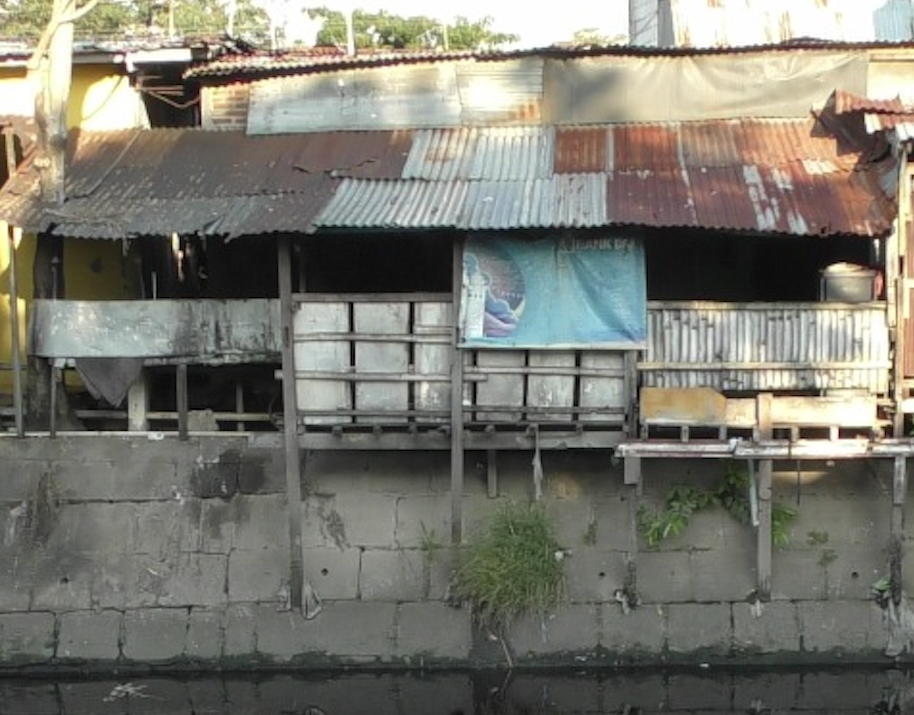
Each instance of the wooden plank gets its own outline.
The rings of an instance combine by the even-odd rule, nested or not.
[[[176,402],[178,417],[178,431],[180,440],[188,440],[189,427],[188,380],[188,364],[183,362],[176,365]]]
[[[727,399],[720,393],[710,388],[666,388],[644,387],[641,389],[640,412],[642,423],[657,425],[718,425],[727,423]]]
[[[410,363],[410,349],[408,345],[396,341],[373,342],[355,341],[355,367],[357,376],[370,372],[397,374],[408,372]],[[386,304],[357,304],[353,306],[353,326],[356,331],[372,332],[378,335],[397,335],[408,334],[410,327],[410,305],[406,303],[390,303]],[[355,410],[377,411],[406,409],[409,402],[409,390],[407,385],[366,379],[355,383]],[[384,418],[356,416],[356,422],[373,422],[388,421]]]
[[[582,375],[579,380],[579,388],[578,404],[582,407],[617,408],[626,408],[625,355],[621,352],[608,352],[586,351],[581,354]],[[592,413],[582,413],[578,419],[585,421],[603,418]],[[594,370],[598,376],[590,376]]]
[[[527,377],[526,405],[537,407],[568,407],[574,405],[575,395],[575,381],[573,377],[558,375],[548,375],[534,374]],[[530,350],[528,356],[528,364],[532,367],[571,367],[575,365],[575,355],[573,351],[550,351]],[[538,418],[547,421],[562,421],[571,419],[571,414],[559,412],[546,412]]]
[[[308,450],[408,450],[451,451],[453,456],[453,429],[414,431],[352,431],[343,427],[338,433],[312,430],[300,437],[301,448]],[[539,440],[541,450],[595,449],[611,449],[617,447],[623,438],[621,431],[542,431]],[[532,450],[535,446],[533,438],[524,431],[497,432],[473,431],[465,430],[461,441],[465,450],[495,451],[508,450]],[[452,520],[456,510],[462,515],[462,501],[458,504],[452,504]],[[456,478],[452,478],[452,489],[458,486]],[[463,460],[458,456],[454,462]],[[455,491],[452,498],[457,499]]]
[[[452,298],[450,293],[425,292],[417,292],[413,293],[293,293],[293,301],[297,303],[319,303],[323,302],[338,303],[380,303],[385,304],[393,302],[428,302],[432,303],[441,302],[450,304]]]
[[[525,355],[524,351],[490,350],[479,349],[476,353],[476,371],[489,375],[490,368],[497,370],[502,369],[506,372],[492,372],[487,380],[476,385],[474,404],[478,407],[509,405],[520,407],[524,404],[524,379],[523,370],[525,362]],[[522,420],[522,414],[519,410],[510,412],[478,410],[475,418],[480,421],[503,422],[516,422]]]
[[[449,410],[451,398],[450,374],[451,362],[454,357],[450,336],[450,302],[415,303],[413,331],[417,340],[414,350],[414,365],[416,376],[420,381],[414,386],[414,405],[419,412]],[[432,342],[428,338],[440,336],[443,331],[447,340],[443,343],[437,339]],[[445,421],[446,417],[430,417],[434,421]]]
[[[821,426],[864,427],[875,424],[877,416],[876,398],[872,396],[850,395],[844,396],[806,397],[792,396],[777,396],[770,401],[771,420],[774,426]]]
[[[13,396],[16,436],[21,438],[25,436],[24,417],[24,394],[21,361],[21,357],[18,288],[17,263],[17,249],[22,236],[20,228],[11,228],[4,222],[7,227],[9,243],[9,265],[8,269],[9,281],[11,345],[11,354],[13,377]],[[8,162],[12,157],[13,145],[11,133],[5,132]]]
[[[463,532],[464,464],[465,457],[463,405],[464,385],[463,379],[464,357],[460,348],[460,334],[459,321],[463,271],[463,260],[464,238],[461,234],[452,241],[452,288],[453,300],[451,304],[452,351],[451,412],[450,424],[451,518],[451,541],[453,545],[461,545]]]
[[[298,406],[296,401],[297,389],[295,378],[295,353],[293,315],[294,308],[291,297],[292,282],[291,241],[286,235],[279,239],[277,265],[280,311],[282,371],[284,468],[286,495],[286,514],[290,548],[289,561],[289,577],[290,601],[293,608],[302,610],[304,606],[304,551],[301,508],[301,456],[299,446]]]
[[[296,402],[299,407],[329,413],[322,416],[308,416],[307,423],[315,425],[351,423],[352,417],[333,413],[337,410],[350,410],[353,405],[351,387],[345,379],[317,379],[307,376],[309,372],[326,371],[333,373],[348,372],[351,368],[351,350],[349,340],[341,339],[305,343],[300,339],[312,334],[333,330],[344,333],[350,329],[350,313],[348,303],[339,302],[335,303],[300,303],[292,318],[295,341],[294,349]]]

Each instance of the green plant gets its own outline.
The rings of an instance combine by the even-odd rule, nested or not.
[[[656,547],[665,539],[684,533],[694,513],[712,506],[721,506],[741,524],[749,524],[751,520],[751,506],[748,495],[749,477],[746,473],[730,465],[718,485],[709,490],[683,485],[673,486],[668,493],[661,510],[644,505],[639,509],[638,518],[642,533],[649,547]],[[789,543],[789,526],[796,516],[796,511],[773,501],[771,518],[772,528],[772,544],[781,547]]]
[[[827,531],[822,532],[818,531],[809,531],[807,534],[807,543],[812,546],[828,544],[829,536]]]
[[[524,613],[545,614],[558,604],[564,593],[564,551],[556,540],[551,522],[541,505],[525,506],[509,505],[496,512],[486,529],[466,547],[455,573],[453,587],[454,595],[471,605],[479,622],[494,631],[500,631],[515,618]]]
[[[435,530],[428,528],[424,521],[420,521],[420,532],[419,547],[429,561],[433,561],[437,551],[443,548],[443,544],[439,541]]]
[[[838,558],[836,552],[832,549],[825,549],[821,554],[818,563],[822,568],[826,567],[832,563]]]

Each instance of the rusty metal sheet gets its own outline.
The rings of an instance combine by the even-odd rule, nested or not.
[[[557,174],[580,173],[603,173],[613,168],[613,163],[609,153],[612,147],[611,138],[611,130],[606,127],[561,127],[556,129],[553,171]]]

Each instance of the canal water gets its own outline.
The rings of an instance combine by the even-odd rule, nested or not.
[[[699,668],[669,671],[619,670],[592,672],[485,672],[316,674],[285,673],[259,677],[232,674],[174,678],[154,677],[35,679],[0,678],[0,714],[7,715],[441,715],[519,715],[616,714],[620,715],[737,713],[755,715],[784,713],[813,715],[914,713],[914,671],[887,668],[814,670],[786,669],[774,670]]]

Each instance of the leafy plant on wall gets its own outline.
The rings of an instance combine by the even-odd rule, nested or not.
[[[752,508],[750,498],[750,479],[747,473],[731,464],[720,482],[713,489],[704,489],[686,485],[674,485],[667,494],[662,509],[644,505],[638,511],[639,526],[648,547],[657,547],[665,540],[683,533],[687,528],[694,513],[713,507],[722,507],[741,524],[749,525],[752,520]],[[789,527],[797,515],[796,510],[776,502],[772,502],[772,541],[775,546],[784,547],[789,541]]]

